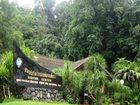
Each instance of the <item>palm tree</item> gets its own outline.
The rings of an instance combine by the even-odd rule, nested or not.
[[[115,75],[114,73],[115,78],[117,78],[123,80],[124,80],[124,84],[130,86],[132,89],[134,86],[137,87],[139,86],[140,76],[139,68],[136,62],[131,62],[127,60],[126,61],[123,57],[123,59],[119,59],[116,63],[115,61],[114,68]]]

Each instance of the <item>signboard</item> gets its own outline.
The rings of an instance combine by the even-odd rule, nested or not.
[[[41,66],[30,59],[23,53],[16,43],[16,42],[13,43],[14,49],[13,54],[14,58],[13,62],[14,66],[14,83],[16,83],[18,85],[28,87],[39,87],[53,89],[60,89],[62,88],[61,84],[62,86],[62,78],[59,76],[53,73],[52,71]]]

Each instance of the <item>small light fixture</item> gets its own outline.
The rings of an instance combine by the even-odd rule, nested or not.
[[[124,84],[124,80],[120,80],[120,83],[123,85]]]
[[[88,93],[84,93],[84,96],[88,96]]]
[[[16,60],[16,65],[19,69],[21,67],[23,62],[21,58],[19,56]]]

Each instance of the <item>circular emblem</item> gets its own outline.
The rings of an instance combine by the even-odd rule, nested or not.
[[[19,56],[16,60],[16,65],[19,69],[21,67],[23,62],[21,58]]]

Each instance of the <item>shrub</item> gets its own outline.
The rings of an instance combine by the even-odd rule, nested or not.
[[[36,55],[34,51],[29,48],[25,46],[21,46],[21,50],[22,50],[24,54],[27,54],[25,55],[32,59],[34,59],[35,55]]]
[[[106,73],[102,71],[96,70],[94,73],[90,72],[88,72],[86,78],[85,76],[86,80],[85,83],[86,83],[85,85],[85,89],[86,91],[94,102],[95,105],[95,103],[98,104],[103,104],[103,97],[105,97],[107,93],[108,89],[108,83],[109,81]]]
[[[94,72],[97,70],[101,71],[106,70],[107,67],[106,62],[102,55],[98,54],[94,54],[90,57],[89,58],[86,62],[84,66],[85,68],[83,69]]]
[[[5,65],[1,65],[0,68],[0,77],[3,78],[8,76],[9,74],[9,72]]]
[[[78,103],[79,101],[79,94],[82,90],[83,85],[84,81],[83,83],[83,78],[84,78],[82,74],[73,70],[72,67],[71,67],[69,62],[67,62],[65,63],[63,68],[54,70],[54,72],[62,77],[63,84],[64,90],[64,96],[65,96],[67,101],[70,103]]]
[[[12,52],[6,52],[6,53],[2,55],[2,65],[6,65],[5,66],[8,70],[12,70],[13,66],[12,61],[13,63],[13,56]]]
[[[121,79],[124,80],[124,84],[131,87],[132,88],[138,87],[139,85],[140,78],[140,74],[139,67],[136,62],[132,62],[124,59],[125,58],[122,58],[120,59],[114,63],[113,68],[115,78]]]
[[[116,79],[113,79],[113,81],[109,83],[109,87],[111,91],[110,95],[112,95],[110,97],[113,103],[120,103],[122,105],[128,104],[130,102],[131,98],[131,97],[133,93],[132,89],[128,86],[126,86],[120,83],[120,80]]]
[[[140,92],[140,67],[138,62],[134,62],[134,61],[132,62],[123,58],[119,59],[117,59],[119,60],[115,62],[113,66],[114,75],[114,79],[116,79],[112,81],[112,86],[114,86],[110,88],[114,90],[113,96],[114,94],[114,99],[118,101],[120,100],[121,104],[138,104],[140,101],[139,94],[136,94]],[[124,84],[123,85],[118,81],[123,80],[124,80]],[[119,80],[116,80],[117,79]],[[125,102],[127,103],[124,103]]]

